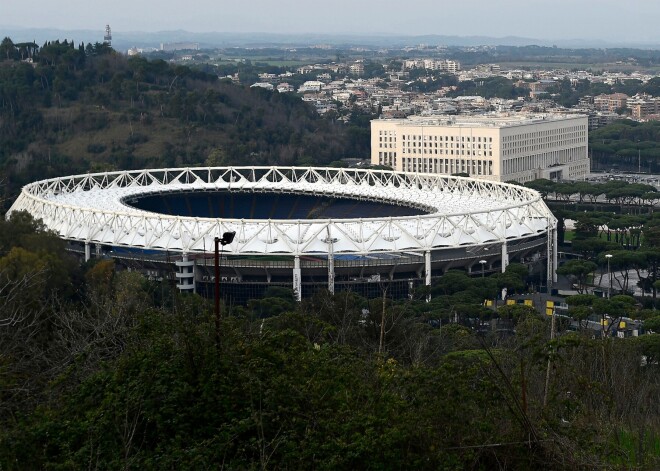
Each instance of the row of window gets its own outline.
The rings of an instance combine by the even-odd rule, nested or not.
[[[563,142],[570,141],[587,140],[587,133],[577,132],[569,133],[550,137],[523,139],[504,142],[502,144],[502,148],[507,149],[535,145],[542,145],[555,146],[562,145]]]
[[[560,147],[574,146],[580,144],[585,144],[587,140],[583,139],[568,139],[557,142],[550,145],[535,145],[515,147],[508,149],[502,149],[502,156],[504,157],[519,154],[528,154],[535,151],[543,151],[544,149],[548,149]]]
[[[540,168],[547,168],[553,165],[562,165],[571,162],[583,160],[587,158],[586,147],[577,147],[575,148],[567,149],[527,156],[504,160],[502,174],[506,175],[533,170]]]
[[[401,136],[403,141],[431,141],[436,142],[440,141],[451,142],[493,142],[493,137],[471,136],[454,136],[422,135],[405,135],[405,134]]]
[[[439,148],[453,149],[454,147],[457,149],[461,148],[464,149],[482,149],[482,145],[484,149],[492,149],[493,144],[480,144],[470,143],[466,144],[462,143],[458,143],[454,146],[453,142],[448,143],[426,142],[412,142],[408,141],[402,143],[404,149],[407,148],[436,148],[441,147]]]
[[[586,128],[582,126],[575,126],[570,127],[531,133],[523,133],[515,135],[502,137],[502,149],[518,148],[535,145],[550,144],[556,146],[562,145],[562,142],[582,139],[586,140],[587,136]]]
[[[389,167],[395,168],[397,163],[396,154],[396,152],[379,152],[379,164],[382,165],[391,166]]]
[[[403,170],[410,172],[432,173],[445,174],[466,173],[473,176],[493,175],[493,162],[489,160],[455,159],[447,159],[409,158],[403,157],[402,162]]]
[[[492,151],[480,150],[437,149],[432,149],[402,148],[402,154],[412,154],[435,155],[456,155],[479,156],[488,156],[492,157],[493,154]]]
[[[502,137],[502,143],[530,139],[534,139],[562,135],[569,133],[585,133],[581,135],[586,135],[587,126],[583,125],[571,126],[532,132],[524,133]]]

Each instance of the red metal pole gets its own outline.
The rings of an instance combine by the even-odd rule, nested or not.
[[[220,299],[219,286],[220,284],[219,247],[221,239],[217,237],[214,239],[215,245],[214,261],[215,275],[215,293],[214,291],[215,299],[215,318],[216,336],[216,340],[219,346],[220,330]]]

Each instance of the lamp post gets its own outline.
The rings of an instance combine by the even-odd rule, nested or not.
[[[215,316],[216,338],[216,343],[219,347],[220,331],[220,295],[219,291],[220,277],[220,246],[223,247],[228,244],[231,244],[235,236],[235,231],[223,233],[222,238],[215,237],[214,241],[215,243],[214,261],[215,277]]]
[[[481,264],[481,268],[482,278],[484,278],[485,266],[487,262],[487,261],[482,259],[478,262]]]
[[[610,266],[610,259],[612,258],[612,254],[606,254],[605,256],[607,260],[608,275],[609,283],[608,295],[607,297],[609,300],[611,296],[612,286],[612,276]]]

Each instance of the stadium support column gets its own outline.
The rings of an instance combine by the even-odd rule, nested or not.
[[[557,246],[558,242],[557,237],[557,232],[556,223],[554,226],[549,218],[547,224],[548,229],[547,238],[547,273],[546,277],[547,281],[547,290],[550,294],[554,283],[557,283],[557,275],[556,271],[558,260],[558,255]]]
[[[188,255],[184,253],[180,261],[176,261],[175,264],[179,270],[175,275],[178,281],[177,288],[182,292],[195,292],[195,272],[194,267],[195,263],[194,260],[189,260]]]
[[[328,289],[330,293],[334,294],[335,290],[335,282],[334,278],[335,278],[333,245],[334,241],[331,236],[329,227],[327,228],[328,238]]]
[[[431,253],[428,249],[425,253],[425,284],[430,290],[431,282]],[[428,303],[431,299],[431,295],[429,290],[429,294],[427,296],[426,300]]]
[[[301,277],[300,258],[297,254],[294,258],[293,281],[293,287],[295,298],[296,296],[297,301],[301,301]]]
[[[90,260],[91,256],[91,246],[89,242],[85,242],[84,251],[85,249],[85,262],[87,262]]]
[[[334,294],[335,290],[335,286],[334,279],[335,275],[334,266],[334,256],[331,250],[328,255],[328,289],[330,293]],[[332,241],[329,246],[332,247]]]
[[[506,234],[507,236],[507,220],[511,218],[509,214],[505,212],[502,216],[500,222],[501,226],[500,229],[501,231],[500,238],[502,246],[501,247],[501,272],[504,273],[509,263],[509,259],[507,243]]]
[[[557,246],[557,224],[552,224],[552,220],[548,219],[548,271],[547,275],[548,285],[548,292],[550,294],[553,283],[557,283],[557,253],[558,255]]]
[[[506,240],[502,240],[502,252],[501,256],[502,260],[501,265],[501,269],[502,273],[504,273],[509,263],[509,258]]]
[[[553,244],[554,248],[553,253],[552,279],[556,284],[557,280],[557,274],[556,270],[558,266],[558,236],[556,223],[552,230],[553,238]]]

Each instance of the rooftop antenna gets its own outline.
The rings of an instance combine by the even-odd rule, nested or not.
[[[105,29],[104,42],[106,44],[109,46],[111,46],[112,37],[110,25],[106,25]]]

